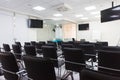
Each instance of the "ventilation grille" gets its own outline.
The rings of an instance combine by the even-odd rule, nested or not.
[[[72,9],[69,5],[65,4],[61,4],[56,6],[55,5],[56,10],[60,12],[63,12],[68,11]]]

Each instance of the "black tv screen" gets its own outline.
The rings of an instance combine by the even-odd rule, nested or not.
[[[78,27],[79,30],[89,30],[89,24],[79,24]]]
[[[33,19],[29,19],[28,22],[29,26],[28,24],[29,28],[43,28],[43,20]]]
[[[107,9],[101,11],[101,22],[106,22],[120,19],[120,5],[118,6],[117,6]]]

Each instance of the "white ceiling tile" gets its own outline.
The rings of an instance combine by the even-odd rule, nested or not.
[[[23,12],[31,14],[38,15],[44,18],[49,18],[51,17],[52,19],[53,15],[53,14],[58,13],[59,13],[63,14],[63,18],[66,18],[76,20],[80,20],[80,19],[75,17],[75,14],[82,14],[86,17],[89,17],[89,19],[92,19],[93,17],[94,16],[90,14],[90,12],[84,10],[85,7],[90,6],[96,6],[96,11],[98,11],[108,8],[112,6],[112,0],[0,0],[0,7],[2,7],[13,10],[21,12]],[[72,6],[72,10],[71,10],[64,12],[59,12],[54,9],[55,6],[63,3],[68,4],[71,8]],[[42,11],[36,11],[31,8],[35,7],[36,6],[41,6],[46,8],[46,10]],[[114,0],[115,5],[120,5],[120,0]]]

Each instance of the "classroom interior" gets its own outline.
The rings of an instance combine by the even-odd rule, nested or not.
[[[0,3],[0,38],[0,80],[120,80],[120,61],[119,63],[120,57],[120,0],[1,0]]]

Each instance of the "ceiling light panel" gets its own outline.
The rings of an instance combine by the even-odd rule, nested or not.
[[[75,15],[75,17],[83,17],[83,15],[79,14],[81,15]]]
[[[40,6],[33,7],[34,10],[40,11],[45,10],[45,8]]]
[[[84,20],[87,20],[89,18],[86,17],[84,17],[80,19]]]
[[[64,16],[61,14],[55,14],[52,16],[59,17]]]
[[[85,10],[90,11],[91,10],[95,10],[97,8],[94,6],[88,6],[90,7],[86,7]]]

